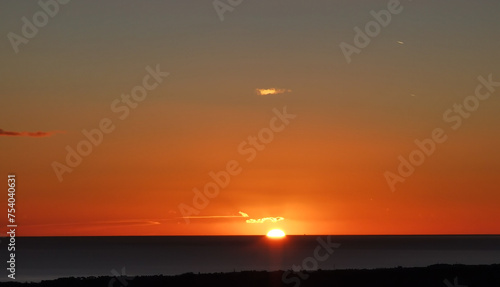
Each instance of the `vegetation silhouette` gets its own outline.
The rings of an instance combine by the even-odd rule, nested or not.
[[[110,287],[134,287],[138,286],[151,287],[177,286],[202,287],[210,286],[217,287],[253,287],[257,286],[310,287],[319,287],[323,286],[334,287],[425,287],[485,287],[500,286],[500,264],[488,265],[455,265],[439,264],[426,267],[405,268],[401,267],[382,269],[361,269],[304,271],[301,275],[308,274],[307,278],[287,284],[283,282],[282,277],[286,271],[247,271],[224,273],[197,274],[189,273],[173,276],[159,275],[155,276],[117,277],[104,276],[96,277],[73,277],[50,280],[34,283],[6,282],[0,284],[7,287],[35,286],[40,287],[93,287],[97,286]],[[301,278],[298,274],[288,270],[287,277]]]

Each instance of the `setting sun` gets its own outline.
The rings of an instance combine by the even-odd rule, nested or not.
[[[267,237],[272,238],[281,238],[285,236],[285,232],[279,229],[272,229],[274,230],[270,230],[267,234]]]

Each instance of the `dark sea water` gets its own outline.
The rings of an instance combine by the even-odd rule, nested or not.
[[[456,264],[489,264],[500,263],[500,236],[297,236],[291,236],[278,240],[272,240],[262,236],[158,236],[154,237],[32,237],[16,238],[16,281],[36,281],[64,277],[99,276],[136,275],[172,275],[190,272],[198,273],[239,271],[244,270],[289,270],[294,265],[307,269],[332,269],[396,267],[421,267],[439,263]],[[7,238],[1,238],[0,251],[3,264],[0,281],[11,281],[7,276]],[[324,248],[320,241],[330,246],[331,255]]]

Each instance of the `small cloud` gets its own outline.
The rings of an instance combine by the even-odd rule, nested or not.
[[[266,218],[256,219],[250,219],[246,220],[246,223],[263,223],[267,221],[269,221],[273,223],[284,220],[284,218],[282,217],[264,217]]]
[[[12,136],[31,137],[47,137],[52,135],[56,133],[61,133],[59,132],[54,131],[50,132],[44,132],[40,131],[36,132],[21,132],[11,131],[7,131],[0,129],[0,136]]]
[[[249,217],[246,213],[239,211],[238,213],[241,215],[216,215],[198,216],[187,216],[181,217],[179,218],[190,219],[211,219],[230,218],[234,218]]]
[[[162,223],[158,220],[139,219],[135,220],[131,220],[127,220],[105,221],[78,222],[64,223],[57,223],[39,224],[27,225],[25,226],[52,227],[76,227],[74,228],[89,227],[103,227],[108,228],[126,226],[139,226],[158,225]]]
[[[401,41],[397,41],[398,44],[404,45],[404,42]]]
[[[269,88],[268,88],[266,89],[256,89],[257,94],[262,96],[263,95],[272,95],[281,94],[289,92],[292,92],[292,90],[288,89]]]
[[[190,219],[221,219],[242,218],[248,218],[250,216],[246,213],[241,211],[238,211],[239,215],[218,215],[196,216],[189,216],[179,217],[177,218]],[[254,219],[247,219],[245,223],[262,223],[269,222],[274,223],[279,221],[286,220],[282,217],[264,217],[266,218]]]

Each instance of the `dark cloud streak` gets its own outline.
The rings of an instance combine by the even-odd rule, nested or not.
[[[7,131],[0,129],[0,136],[12,136],[31,137],[47,137],[52,135],[57,132],[44,132],[40,131],[34,132],[21,132],[11,131]]]

